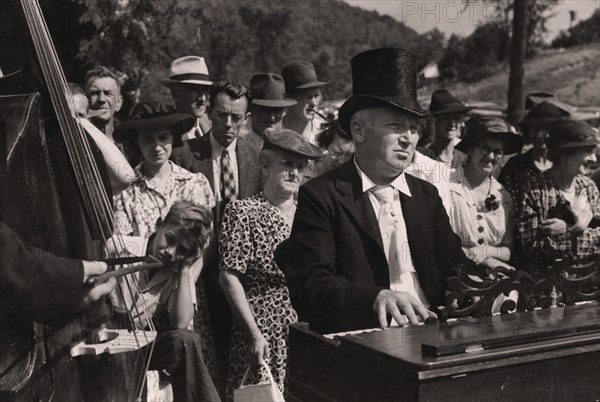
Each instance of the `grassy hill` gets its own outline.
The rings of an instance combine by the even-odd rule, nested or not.
[[[536,91],[545,91],[555,93],[560,100],[574,106],[583,107],[591,107],[597,110],[600,106],[600,45],[596,43],[567,49],[550,49],[527,61],[525,68],[525,93]],[[422,105],[428,105],[433,91],[441,87],[447,88],[462,100],[468,102],[490,102],[505,108],[506,104],[508,85],[508,63],[499,68],[497,73],[479,82],[473,83],[458,82],[445,84],[431,83],[426,85],[419,89],[419,99]]]

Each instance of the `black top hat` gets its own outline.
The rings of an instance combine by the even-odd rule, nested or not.
[[[292,130],[282,128],[273,132],[269,132],[265,133],[265,141],[263,145],[263,149],[273,149],[289,153],[302,158],[309,159],[316,159],[322,156],[323,152],[317,147],[311,144],[302,137],[302,135]]]
[[[285,86],[286,90],[291,91],[295,90],[315,88],[327,85],[330,82],[319,81],[312,63],[305,61],[294,61],[283,67],[281,74],[285,82]]]
[[[341,128],[350,134],[350,119],[355,112],[370,107],[389,107],[402,110],[418,117],[423,117],[425,113],[417,101],[417,89],[416,56],[407,50],[399,48],[379,48],[366,51],[356,55],[351,59],[353,90],[353,95],[340,107],[339,118]]]
[[[533,107],[522,121],[517,124],[523,127],[540,126],[548,125],[564,119],[565,115],[562,110],[553,104],[547,101],[544,101],[534,106]]]
[[[252,104],[261,106],[279,108],[287,107],[295,105],[296,101],[285,97],[285,86],[283,78],[279,75],[270,73],[260,73],[252,76],[250,83],[250,95],[252,100]]]
[[[113,134],[113,138],[118,142],[124,142],[131,138],[132,134],[136,134],[142,131],[168,127],[174,135],[182,135],[192,129],[195,123],[196,118],[188,114],[176,113],[174,105],[166,105],[160,102],[137,103],[132,109],[129,115],[130,120],[123,123],[117,126]]]
[[[518,134],[515,128],[499,117],[491,116],[475,116],[468,120],[465,126],[463,138],[460,143],[457,144],[455,148],[466,153],[470,147],[476,143],[479,138],[491,135],[502,139],[504,145],[503,150],[505,154],[514,154],[521,151],[523,144],[523,140],[522,136]]]
[[[441,89],[433,92],[429,109],[432,115],[444,115],[451,114],[464,113],[473,109],[473,107],[469,107],[465,106],[462,102],[451,94],[445,89]]]
[[[587,122],[565,119],[554,124],[549,132],[549,136],[546,142],[548,148],[555,149],[594,146],[599,144],[598,134]]]

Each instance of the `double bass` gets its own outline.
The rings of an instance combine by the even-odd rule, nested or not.
[[[25,243],[60,256],[90,260],[102,259],[105,242],[112,237],[113,222],[110,186],[105,186],[103,161],[72,113],[65,77],[37,0],[12,0],[3,3],[0,25],[2,36],[0,57],[0,133],[2,154],[1,201],[0,219],[19,234]],[[109,302],[105,300],[83,314],[42,323],[14,314],[0,316],[0,401],[135,401],[141,399],[155,335],[152,331],[129,331],[122,319],[117,319]],[[133,292],[137,291],[135,282],[126,280],[118,292]],[[13,309],[18,309],[17,300]]]

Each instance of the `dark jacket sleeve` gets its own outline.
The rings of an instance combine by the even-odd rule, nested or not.
[[[26,247],[16,233],[4,224],[0,222],[0,284],[2,299],[2,308],[6,314],[24,314],[43,321],[74,313],[82,293],[83,273],[83,266],[81,260],[64,259],[38,249]],[[11,309],[20,311],[8,311]]]
[[[309,323],[311,329],[322,332],[332,332],[374,327],[379,326],[373,309],[373,304],[377,295],[384,287],[366,283],[352,283],[342,275],[341,268],[336,264],[338,253],[345,252],[335,237],[336,228],[334,200],[326,195],[318,186],[301,186],[298,198],[298,205],[290,238],[277,250],[276,260],[286,276],[292,303],[299,315],[300,319]]]

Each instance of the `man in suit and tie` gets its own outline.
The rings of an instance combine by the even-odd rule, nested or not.
[[[209,91],[212,84],[206,63],[203,57],[193,56],[184,56],[171,62],[170,69],[169,78],[160,80],[161,84],[169,88],[177,109],[180,113],[186,113],[196,117],[196,124],[191,130],[183,135],[181,139],[185,140],[202,137],[210,130],[211,123],[207,115],[207,111],[209,106]]]
[[[223,80],[216,80],[209,91],[210,101],[208,116],[212,123],[212,129],[201,137],[185,141],[184,146],[173,151],[172,158],[175,163],[194,173],[202,173],[207,177],[216,199],[214,217],[216,235],[213,240],[217,239],[222,213],[227,202],[234,199],[243,199],[258,193],[260,172],[258,161],[259,149],[250,143],[238,137],[241,128],[246,122],[248,114],[248,106],[247,89],[239,83]],[[204,267],[205,284],[215,336],[218,369],[220,378],[216,388],[224,392],[224,381],[228,362],[229,338],[232,321],[231,312],[218,281],[219,255],[213,243],[212,252],[205,256]]]
[[[449,220],[437,190],[433,185],[403,172],[412,161],[418,139],[418,119],[425,115],[416,99],[416,56],[404,49],[382,48],[361,53],[352,58],[353,95],[340,109],[340,125],[346,132],[351,133],[356,147],[355,158],[336,169],[308,182],[299,190],[298,205],[290,238],[278,249],[276,259],[286,276],[293,305],[301,320],[307,321],[313,329],[323,332],[334,332],[376,327],[387,327],[392,320],[400,324],[408,322],[415,324],[437,316],[431,309],[444,303],[445,280],[455,264],[472,264],[462,251],[459,239],[450,227]]]

